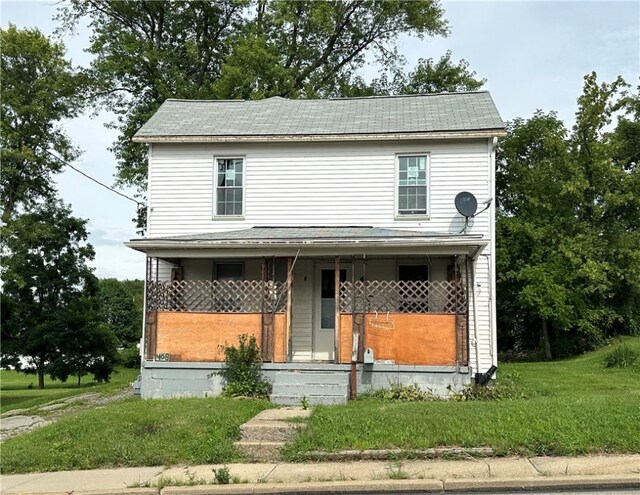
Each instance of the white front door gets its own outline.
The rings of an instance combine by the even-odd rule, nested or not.
[[[320,361],[334,361],[335,355],[335,266],[330,264],[316,266],[314,298],[313,352],[313,359]],[[340,281],[346,281],[348,274],[348,268],[340,268]]]

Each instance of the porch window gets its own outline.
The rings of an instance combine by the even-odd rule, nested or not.
[[[398,179],[397,202],[397,213],[399,216],[420,215],[427,215],[427,155],[412,155],[410,156],[398,156]]]
[[[218,281],[242,281],[244,268],[243,263],[217,263],[215,266],[215,279]]]
[[[428,265],[398,265],[398,280],[401,284],[399,285],[400,311],[404,313],[426,313],[429,311],[428,296],[428,292],[429,270]],[[402,284],[402,282],[416,282],[408,284]]]
[[[233,291],[229,291],[227,285],[218,286],[218,290],[212,293],[213,305],[214,311],[221,312],[231,311],[234,312],[242,312],[242,304],[241,299]],[[215,280],[219,282],[241,282],[244,278],[244,267],[243,263],[215,263]],[[221,286],[226,289],[221,290]]]
[[[244,166],[244,158],[216,158],[216,216],[243,216],[243,211]]]

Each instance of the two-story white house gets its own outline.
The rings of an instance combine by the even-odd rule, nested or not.
[[[216,373],[222,366],[224,345],[237,345],[240,334],[254,335],[261,348],[264,374],[273,382],[272,401],[295,404],[303,394],[312,402],[337,403],[357,393],[394,383],[416,384],[439,393],[495,373],[496,357],[494,195],[496,138],[505,134],[504,125],[487,91],[409,96],[305,100],[290,100],[277,97],[259,101],[211,101],[167,100],[133,138],[149,145],[147,237],[130,241],[126,245],[147,254],[146,300],[141,391],[145,398],[218,394],[224,384]],[[467,204],[456,207],[455,198],[462,192]]]

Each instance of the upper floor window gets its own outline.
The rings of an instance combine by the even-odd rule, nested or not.
[[[216,175],[217,179],[216,192],[216,215],[221,216],[243,216],[243,210],[244,167],[244,158],[216,158],[216,165],[217,170]]]
[[[427,155],[398,156],[397,214],[400,216],[411,215],[427,215],[427,181],[428,177],[427,168]]]

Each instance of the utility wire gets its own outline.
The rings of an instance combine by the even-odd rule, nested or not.
[[[64,165],[67,166],[90,180],[124,198],[135,203],[140,207],[145,207],[146,205],[127,195],[113,188],[90,176],[84,172],[69,163],[65,161],[49,150],[44,151]]]

